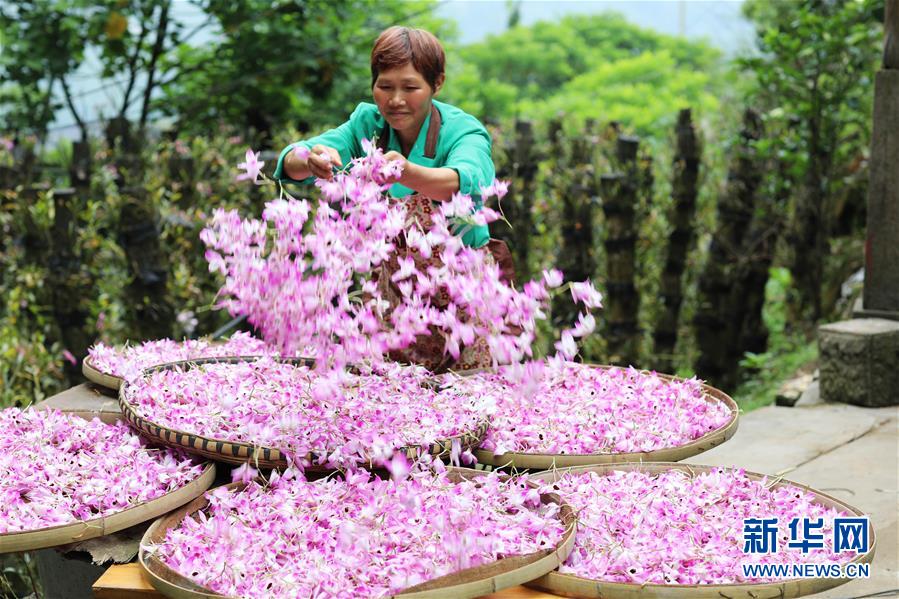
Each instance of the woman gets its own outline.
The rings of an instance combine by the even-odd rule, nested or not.
[[[395,180],[389,191],[393,198],[403,198],[409,214],[425,227],[429,227],[436,202],[449,200],[456,191],[471,195],[476,210],[481,208],[480,188],[492,183],[495,176],[491,153],[492,142],[489,133],[477,119],[457,108],[433,99],[445,82],[445,54],[440,42],[428,31],[395,26],[384,31],[375,42],[371,56],[372,90],[374,104],[360,103],[345,124],[316,137],[292,144],[282,151],[273,176],[278,180],[299,182],[312,177],[331,179],[333,167],[340,167],[363,154],[362,139],[375,139],[388,160],[403,162],[402,175]],[[454,362],[444,350],[445,343],[442,335],[433,330],[431,335],[417,337],[415,345],[390,355],[397,360],[419,363],[434,371],[486,367],[492,365],[488,349],[481,339],[462,350],[459,360]],[[512,278],[511,255],[503,243],[490,240],[487,225],[460,227],[463,244],[475,248],[485,247],[488,260],[496,259],[508,280]],[[437,256],[426,259],[399,240],[396,253],[378,274],[379,291],[393,306],[399,302],[399,292],[389,275],[397,269],[399,256],[412,256],[420,273],[426,271],[428,265],[440,265]],[[444,290],[431,300],[438,309],[446,306],[448,299]],[[291,150],[300,145],[312,150],[305,159]]]
[[[492,141],[487,131],[477,119],[457,108],[433,99],[445,82],[445,54],[440,42],[428,31],[395,26],[384,31],[376,41],[371,54],[372,91],[374,104],[360,103],[345,124],[308,140],[292,144],[282,151],[273,177],[284,181],[301,181],[313,176],[327,179],[332,176],[332,167],[342,166],[362,154],[361,139],[376,139],[387,159],[402,161],[404,169],[390,190],[390,195],[399,198],[416,193],[435,201],[449,200],[458,190],[473,197],[476,209],[481,206],[479,189],[493,182],[495,174],[491,153]],[[486,225],[465,228],[461,241],[471,247],[481,247],[489,241],[489,231]],[[291,151],[299,144],[312,150],[305,160]]]

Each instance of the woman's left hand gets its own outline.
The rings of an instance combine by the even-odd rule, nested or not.
[[[400,168],[401,175],[391,177],[384,183],[395,183],[401,181],[408,168],[412,168],[413,163],[409,162],[402,154],[394,150],[391,150],[384,154],[384,158],[389,162],[399,162],[401,169]]]

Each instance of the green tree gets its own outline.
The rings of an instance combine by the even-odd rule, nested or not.
[[[668,50],[658,52],[648,51],[636,56],[608,62],[575,77],[561,86],[555,94],[545,99],[526,99],[519,102],[520,111],[529,117],[546,119],[560,113],[572,116],[579,121],[592,117],[606,121],[617,120],[642,135],[650,135],[673,127],[678,108],[691,107],[700,114],[708,114],[718,109],[720,101],[712,91],[712,81],[709,73],[680,67]]]
[[[139,123],[143,128],[149,117],[153,92],[159,83],[161,58],[179,43],[182,27],[171,19],[172,0],[23,0],[19,2],[0,5],[0,33],[5,48],[0,58],[0,105],[5,107],[8,126],[36,133],[42,138],[60,103],[55,98],[60,92],[84,139],[88,137],[87,124],[75,105],[70,81],[88,54],[99,55],[102,65],[101,77],[105,81],[114,80],[123,85],[124,93],[116,112],[122,118],[134,102],[140,102]]]
[[[445,97],[480,117],[495,120],[517,116],[547,118],[561,111],[579,118],[619,119],[644,131],[664,114],[673,119],[682,102],[692,103],[698,108],[714,108],[713,96],[724,86],[724,79],[714,76],[723,66],[720,53],[704,43],[689,41],[641,29],[613,12],[596,15],[569,16],[553,22],[538,22],[531,26],[516,26],[501,34],[459,49],[459,61],[450,64]]]
[[[410,2],[362,0],[329,3],[294,0],[273,2],[266,0],[202,0],[201,5],[220,27],[221,37],[206,47],[198,48],[185,44],[168,61],[177,74],[165,83],[165,96],[159,106],[163,111],[178,118],[182,129],[208,131],[221,121],[251,128],[267,137],[275,126],[289,125],[305,130],[342,121],[359,101],[370,98],[369,54],[373,42],[382,29],[395,24],[427,27],[440,37],[451,39],[453,33],[448,24],[431,16],[436,4],[430,0]]]
[[[825,258],[829,252],[829,238],[834,227],[835,209],[844,195],[850,176],[858,167],[869,146],[872,81],[881,52],[883,0],[804,0],[800,2],[773,2],[766,0],[748,0],[744,6],[745,14],[756,23],[760,55],[744,59],[741,64],[756,78],[755,101],[766,109],[773,125],[789,132],[785,138],[771,141],[771,152],[785,162],[785,166],[776,170],[797,183],[792,190],[792,208],[786,236],[789,265],[798,294],[792,310],[794,318],[803,314],[815,320],[822,316],[822,288]]]

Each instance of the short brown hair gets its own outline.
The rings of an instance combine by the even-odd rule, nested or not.
[[[438,78],[445,72],[445,55],[443,47],[435,36],[426,30],[409,28],[400,26],[392,26],[381,33],[375,42],[371,55],[372,87],[381,71],[399,67],[409,62],[435,91]]]

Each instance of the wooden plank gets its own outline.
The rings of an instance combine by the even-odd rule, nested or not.
[[[135,563],[111,566],[93,585],[94,599],[127,599],[133,597],[139,597],[143,599],[164,599],[164,596],[156,591],[145,576],[139,564]],[[490,599],[554,599],[559,596],[519,586],[485,596]]]
[[[147,599],[160,599],[164,597],[154,589],[146,578],[139,564],[135,563],[111,566],[93,585],[94,599],[127,599],[131,597],[141,597]]]

